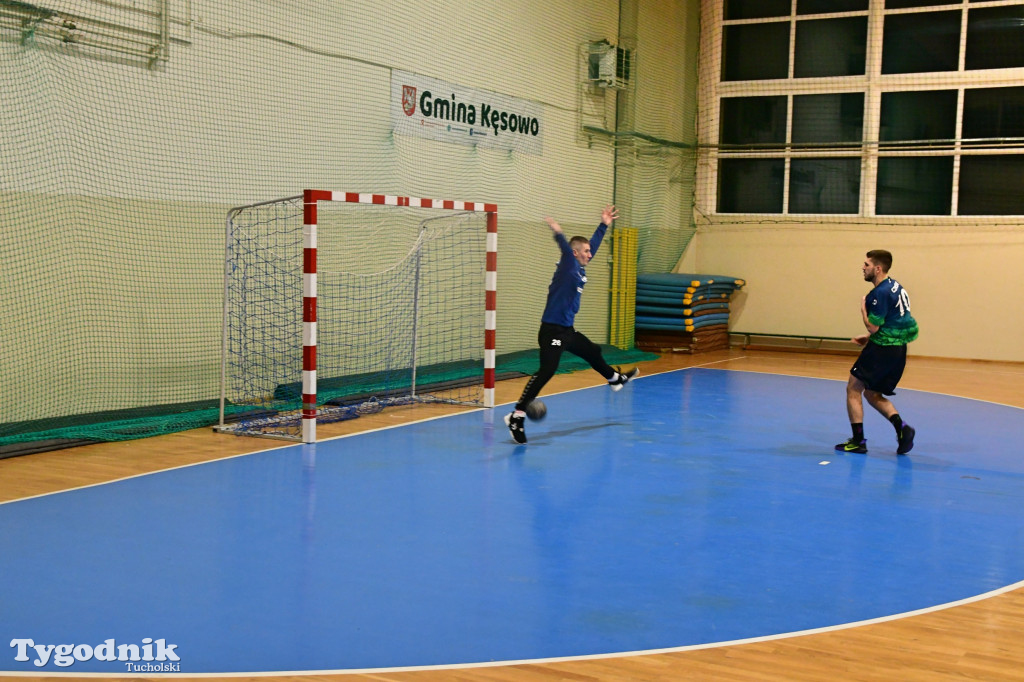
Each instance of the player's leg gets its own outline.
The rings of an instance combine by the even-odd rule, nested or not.
[[[870,405],[893,425],[897,439],[897,454],[908,454],[913,447],[916,431],[913,427],[905,423],[894,405],[886,396],[893,394],[902,376],[906,362],[906,345],[882,347],[876,362],[875,378],[869,388],[865,389],[864,395]]]
[[[836,451],[856,453],[867,453],[864,427],[863,394],[868,387],[874,387],[877,382],[876,378],[879,365],[879,355],[881,347],[868,340],[851,369],[846,389],[846,406],[852,434],[850,439],[835,446]]]
[[[527,404],[537,397],[542,389],[555,374],[559,366],[562,353],[568,344],[567,337],[571,335],[571,329],[559,326],[543,323],[541,327],[538,336],[540,366],[538,370],[528,381],[516,405],[516,411],[524,410]]]
[[[862,380],[851,374],[846,387],[846,406],[852,433],[851,438],[834,446],[837,451],[863,454],[867,452],[866,443],[863,427],[863,407],[862,396],[865,390],[865,386]]]
[[[582,333],[574,330],[567,342],[566,349],[588,362],[592,368],[604,377],[613,390],[619,390],[631,379],[639,374],[639,369],[635,368],[625,373],[618,372],[607,363],[599,346],[591,341]]]
[[[862,396],[865,390],[865,386],[862,380],[852,375],[848,379],[846,390],[846,406],[850,424],[863,423],[863,407]]]
[[[881,393],[865,389],[864,396],[869,404],[893,425],[897,439],[897,454],[908,454],[913,447],[916,431],[913,427],[903,421],[894,404]]]
[[[514,440],[521,444],[527,442],[525,431],[526,407],[540,392],[557,371],[565,343],[564,337],[572,330],[560,326],[542,323],[538,335],[540,367],[536,373],[530,377],[512,413],[504,418]]]
[[[898,413],[893,403],[885,397],[882,393],[868,389],[865,389],[863,394],[868,403],[878,412],[888,420]]]
[[[613,391],[619,391],[627,383],[632,379],[639,375],[640,371],[638,367],[634,367],[634,368],[625,372],[617,371],[616,375],[610,380],[608,381],[609,385]]]
[[[916,429],[902,421],[899,415],[897,414],[890,420],[897,431],[897,455],[903,455],[908,453],[914,448],[914,439],[916,435]]]

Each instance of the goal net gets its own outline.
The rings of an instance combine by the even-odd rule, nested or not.
[[[317,422],[337,421],[411,402],[440,402],[493,407],[496,282],[496,205],[490,204],[307,190],[303,195],[231,209],[227,221],[220,431],[315,442]]]

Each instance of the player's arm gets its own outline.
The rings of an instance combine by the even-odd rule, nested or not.
[[[592,255],[596,254],[603,240],[606,231],[618,217],[618,212],[614,205],[606,205],[602,211],[601,222],[590,240],[591,251]]]
[[[558,244],[563,256],[573,257],[572,249],[567,239],[565,238],[563,230],[557,221],[550,217],[545,217],[545,220],[552,231],[556,242]]]
[[[862,299],[861,306],[861,311],[862,321],[869,334],[875,334],[879,329],[881,325],[876,325],[871,322],[867,308],[867,295]]]

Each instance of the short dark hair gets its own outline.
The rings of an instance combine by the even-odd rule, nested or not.
[[[589,244],[589,240],[587,238],[580,236],[575,236],[570,239],[570,247],[574,250],[579,247],[585,244]]]
[[[888,272],[891,267],[893,259],[891,252],[884,250],[872,250],[866,253],[866,257],[876,264],[881,266],[883,268],[883,272]]]

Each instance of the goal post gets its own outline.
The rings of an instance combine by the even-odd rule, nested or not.
[[[226,230],[220,416],[218,431],[315,443],[317,423],[351,418],[390,406],[420,401],[494,407],[496,326],[497,208],[496,204],[307,189],[301,195],[234,208],[227,213]]]

